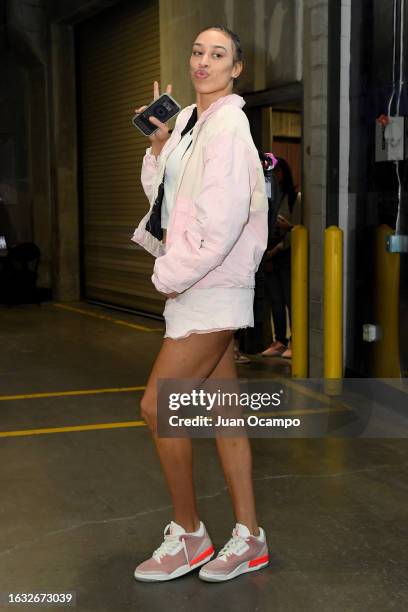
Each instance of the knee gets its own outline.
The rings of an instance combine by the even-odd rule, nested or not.
[[[140,406],[141,412],[141,416],[145,421],[147,425],[151,431],[156,431],[157,427],[157,408],[156,401],[150,396],[145,394],[142,398]]]

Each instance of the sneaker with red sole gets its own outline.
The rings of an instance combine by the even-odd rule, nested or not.
[[[269,556],[265,533],[263,529],[259,526],[260,536],[251,535],[247,527],[237,522],[230,539],[220,551],[215,559],[205,564],[199,572],[199,576],[202,580],[210,582],[218,582],[232,579],[244,573],[255,571],[263,568],[269,564]]]
[[[134,572],[135,579],[148,582],[164,581],[173,579],[186,574],[191,571],[209,561],[214,554],[214,548],[206,529],[202,521],[200,521],[200,527],[196,532],[188,533],[183,528],[172,520],[164,529],[164,542],[153,553],[152,557],[138,565]]]

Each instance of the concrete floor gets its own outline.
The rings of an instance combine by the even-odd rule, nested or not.
[[[147,427],[110,428],[0,437],[0,592],[53,592],[76,591],[78,611],[175,610],[224,610],[339,612],[406,611],[408,607],[408,537],[407,526],[408,490],[408,444],[406,439],[252,439],[255,488],[259,521],[269,536],[271,559],[269,568],[223,584],[202,583],[195,573],[162,585],[139,583],[132,578],[135,565],[147,558],[162,541],[162,530],[172,517],[170,501]],[[13,395],[143,386],[163,335],[115,323],[112,319],[159,329],[159,322],[82,303],[70,305],[104,319],[49,304],[1,309],[0,401],[1,433],[133,421],[141,417],[138,404],[141,392],[117,392],[3,399]],[[217,548],[226,542],[233,526],[233,515],[212,439],[195,439],[199,508]],[[279,361],[261,361],[239,368],[242,376],[288,375],[288,365]]]

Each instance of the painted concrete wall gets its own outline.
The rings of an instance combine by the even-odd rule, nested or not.
[[[52,102],[50,127],[52,152],[53,224],[53,263],[55,296],[57,300],[68,301],[78,299],[80,292],[79,229],[77,150],[76,87],[74,41],[72,28],[64,25],[51,25],[51,32],[50,85]]]
[[[8,131],[15,142],[15,177],[10,178],[15,195],[11,213],[14,234],[17,242],[32,240],[38,244],[42,254],[39,269],[39,285],[50,287],[52,282],[51,263],[51,211],[48,133],[47,72],[47,20],[43,0],[11,0],[7,6],[7,42],[6,53],[2,59],[2,83],[7,85],[2,88],[2,119],[6,122]],[[0,173],[5,169],[3,165]]]
[[[323,234],[326,224],[326,160],[327,138],[327,65],[328,19],[328,0],[305,0],[304,5],[304,19],[303,58],[304,72],[303,85],[304,89],[303,112],[303,158],[304,168],[302,201],[304,213],[304,224],[309,228],[310,246],[310,286],[309,313],[310,377],[320,377],[323,371]]]
[[[0,206],[0,233],[6,235],[6,239],[9,245],[26,240],[31,240],[31,201],[28,180],[28,154],[26,146],[21,146],[26,140],[27,129],[24,102],[26,94],[26,87],[25,70],[15,58],[9,55],[1,57],[0,66],[0,81],[2,85],[0,92]]]
[[[33,240],[41,249],[38,285],[53,288],[55,298],[63,300],[77,299],[79,295],[79,274],[77,172],[76,107],[73,29],[65,25],[50,27],[46,3],[42,0],[10,0],[7,17],[11,58],[9,68],[13,69],[13,61],[23,75],[24,89],[20,85],[18,103],[10,93],[11,89],[6,92],[4,105],[16,116],[20,103],[24,110],[15,130],[16,138],[24,155],[24,164],[20,159],[16,187],[18,194],[18,207],[14,216],[18,241]],[[14,87],[18,86],[19,81],[17,77],[14,81]]]
[[[122,0],[44,0],[50,22],[56,24],[60,23],[66,25],[71,25],[91,17],[95,14],[121,1]]]
[[[257,0],[250,2],[243,0],[209,0],[205,3],[193,2],[189,0],[160,0],[161,74],[162,88],[172,82],[174,95],[182,105],[190,104],[194,99],[194,93],[189,74],[189,60],[193,41],[199,31],[204,28],[218,23],[224,24],[238,34],[241,38],[245,59],[244,71],[235,85],[238,92],[254,92],[301,80],[301,61],[302,3],[295,0]]]

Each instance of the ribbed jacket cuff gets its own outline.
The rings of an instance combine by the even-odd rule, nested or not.
[[[143,159],[143,163],[150,166],[155,169],[158,167],[160,159],[160,154],[156,159],[156,156],[152,154],[151,149],[151,147],[147,147],[145,155]]]
[[[153,284],[157,290],[158,291],[167,294],[173,293],[175,291],[174,290],[168,287],[159,281],[159,280],[157,276],[154,272],[151,278]]]

